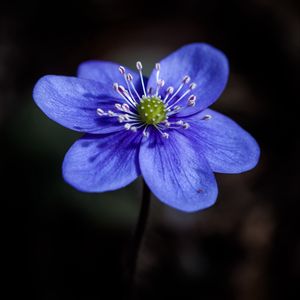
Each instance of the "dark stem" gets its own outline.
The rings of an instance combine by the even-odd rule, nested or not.
[[[133,295],[134,284],[135,278],[136,268],[141,244],[145,230],[149,213],[150,202],[151,196],[151,191],[143,179],[143,189],[142,202],[139,215],[132,242],[130,249],[127,265],[126,279],[125,282],[126,286],[125,288],[126,294],[125,299],[132,299]]]

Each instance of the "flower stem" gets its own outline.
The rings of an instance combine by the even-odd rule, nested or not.
[[[125,299],[132,299],[133,295],[134,283],[135,279],[136,269],[141,244],[145,230],[149,213],[151,195],[151,191],[143,179],[143,189],[142,202],[138,219],[129,253],[126,276],[127,276],[125,283],[126,285],[125,289],[126,291],[126,295]]]

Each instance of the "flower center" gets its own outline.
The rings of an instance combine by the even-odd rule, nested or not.
[[[108,117],[117,118],[120,123],[124,123],[124,128],[133,132],[137,132],[142,130],[142,134],[146,137],[150,136],[148,128],[153,127],[160,133],[163,138],[169,138],[169,133],[165,131],[177,129],[188,129],[191,125],[175,116],[178,112],[186,107],[192,107],[196,105],[196,95],[189,95],[197,86],[195,82],[189,83],[191,79],[188,75],[183,76],[182,80],[178,83],[177,90],[172,85],[164,90],[160,90],[165,86],[165,81],[160,78],[160,63],[155,63],[156,75],[156,86],[150,86],[146,89],[142,72],[142,64],[138,61],[136,65],[139,74],[142,90],[138,92],[134,84],[133,77],[123,66],[119,66],[119,71],[123,78],[127,88],[115,82],[113,86],[114,89],[124,101],[124,103],[115,103],[115,110],[111,110],[105,111],[99,107],[96,113],[101,117]],[[206,114],[201,120],[208,120],[212,117]]]
[[[147,124],[151,124],[153,125],[158,124],[166,120],[167,118],[166,109],[164,104],[162,100],[157,97],[153,96],[151,97],[145,97],[141,100],[140,104],[137,105],[137,111],[142,121],[146,123]]]

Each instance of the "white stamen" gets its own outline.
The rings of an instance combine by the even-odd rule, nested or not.
[[[212,116],[210,115],[206,115],[201,119],[206,121],[207,120],[213,119],[212,118]]]
[[[165,82],[164,80],[160,79],[158,79],[157,82],[157,86],[155,95],[158,96],[158,95],[160,88],[164,86]]]
[[[177,90],[172,96],[166,103],[167,106],[173,98],[174,100],[174,97],[178,94],[185,84],[189,83],[190,79],[191,78],[187,75],[185,75],[182,80],[182,82]]]
[[[137,70],[140,71],[141,71],[143,67],[141,62],[139,61],[137,61],[136,64]]]
[[[121,86],[120,87],[118,83],[114,83],[113,86],[113,87],[118,94],[133,108],[135,108],[135,104],[133,103],[131,99],[130,100],[125,96],[124,91],[125,93],[125,88]]]
[[[114,83],[113,86],[114,90],[118,92],[118,83]]]
[[[115,106],[118,110],[123,111],[122,105],[118,103],[116,103]]]
[[[121,115],[118,116],[118,120],[121,124],[124,120],[125,122],[125,118]]]
[[[191,95],[190,97],[189,95],[188,102],[188,106],[195,106],[196,102],[196,96],[195,95]]]
[[[182,126],[184,129],[188,129],[190,126],[188,123],[184,122]]]
[[[128,112],[130,112],[130,108],[128,104],[127,103],[123,103],[125,104],[122,104],[122,107],[123,111]]]
[[[193,82],[193,83],[190,84],[189,89],[192,90],[196,88],[197,84]]]
[[[143,136],[148,137],[149,136],[149,132],[147,132],[147,129],[149,125],[146,125],[146,126],[143,131]]]
[[[126,123],[125,125],[124,123],[124,127],[127,131],[128,130],[130,129],[132,125],[128,123]]]
[[[119,93],[123,98],[131,107],[135,108],[135,107],[137,103],[136,101],[131,98],[128,92],[122,85],[118,85],[118,88],[117,89]]]
[[[125,69],[123,66],[119,66],[119,72],[123,75],[124,75],[126,70]]]
[[[148,96],[147,95],[145,88],[143,77],[142,71],[143,67],[141,62],[139,60],[136,64],[137,69],[139,72],[141,82],[144,94],[144,96]]]
[[[159,80],[160,68],[160,64],[158,63],[155,64],[156,74],[156,80],[157,84],[158,82],[160,79]]]
[[[170,116],[175,114],[179,112],[183,107],[181,106],[175,106],[173,109],[173,110],[169,108],[167,111],[167,116]]]
[[[117,116],[116,115],[116,113],[112,112],[114,111],[109,110],[108,112],[108,116],[111,117]]]
[[[165,132],[162,131],[159,127],[159,125],[154,125],[155,128],[161,133],[162,137],[167,138],[169,137],[169,134]]]
[[[189,82],[191,78],[187,75],[186,74],[183,78],[182,83],[186,84],[189,83]]]
[[[190,95],[188,99],[188,101],[195,101],[196,100],[196,96],[194,95]]]
[[[189,93],[194,89],[195,89],[197,85],[195,84],[197,83],[191,83],[188,90],[184,92],[185,93],[171,105],[168,107],[170,108],[177,104],[178,103]]]
[[[165,103],[170,95],[174,92],[174,88],[171,86],[169,86],[166,91],[168,93],[164,96],[166,97],[163,99],[164,104]]]
[[[139,100],[141,101],[141,98],[134,85],[132,81],[133,80],[129,81],[130,85],[134,91]]]
[[[133,79],[133,77],[129,72],[126,76],[128,81],[132,81]]]
[[[124,77],[129,93],[133,103],[136,105],[138,104],[135,98],[132,93],[131,89],[130,85],[131,87],[131,83],[133,79],[133,77],[130,73],[126,74],[124,72],[124,75],[123,73]],[[139,99],[139,96],[138,97]]]
[[[172,94],[174,91],[174,87],[171,86],[167,88],[167,92],[168,94]]]
[[[99,116],[103,116],[107,114],[102,110],[103,109],[97,108],[97,109],[97,113]]]
[[[157,83],[159,86],[159,87],[163,87],[165,83],[166,82],[162,79],[159,79]]]

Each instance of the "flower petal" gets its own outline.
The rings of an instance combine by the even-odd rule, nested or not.
[[[188,107],[180,112],[181,116],[194,114],[206,108],[216,101],[224,89],[228,79],[229,68],[227,59],[223,53],[210,45],[202,43],[196,43],[194,44],[187,45],[179,49],[165,58],[160,63],[160,78],[165,80],[165,84],[161,91],[163,97],[168,86],[174,86],[175,92],[181,83],[184,76],[187,75],[191,77],[191,82],[195,82],[198,86],[191,92],[198,97],[194,107]],[[148,82],[148,87],[156,87],[156,70],[154,70],[151,75]],[[186,96],[178,105],[186,106],[187,100]],[[183,88],[177,95],[181,96],[187,88]],[[173,99],[178,99],[178,96]]]
[[[87,135],[75,142],[65,156],[63,164],[63,175],[65,180],[71,185],[80,191],[89,192],[101,192],[115,190],[125,186],[137,178],[140,174],[138,155],[139,147],[141,139],[141,135],[126,131],[114,133],[103,135]]]
[[[189,137],[199,144],[198,149],[203,153],[214,172],[227,173],[240,173],[251,169],[255,167],[259,159],[260,151],[259,147],[254,138],[231,119],[221,114],[209,109],[207,109],[200,113],[186,118],[191,127],[187,131]],[[210,115],[213,117],[209,120],[200,120],[206,115]]]
[[[152,131],[148,138],[143,141],[140,152],[139,160],[142,174],[149,187],[152,191],[161,201],[170,206],[182,211],[191,212],[207,208],[215,203],[217,195],[217,187],[215,178],[204,156],[199,152],[194,149],[194,146],[180,131],[172,130],[168,139],[163,138],[157,131]]]
[[[79,65],[77,73],[79,78],[94,80],[106,85],[108,88],[113,87],[113,83],[117,83],[127,88],[127,85],[123,75],[120,74],[119,69],[120,65],[118,64],[106,61],[98,61],[92,60],[84,62]],[[136,72],[126,67],[126,73],[130,73],[133,77],[132,81],[139,94],[142,95],[142,87],[139,74]],[[148,79],[144,78],[145,85]]]
[[[96,109],[100,108],[106,111],[114,108],[115,103],[123,102],[118,94],[110,87],[106,86],[94,81],[62,76],[48,75],[41,78],[34,87],[33,96],[34,100],[40,108],[49,118],[66,127],[80,132],[97,133],[106,133],[118,131],[123,128],[116,118],[102,117],[98,117]]]

